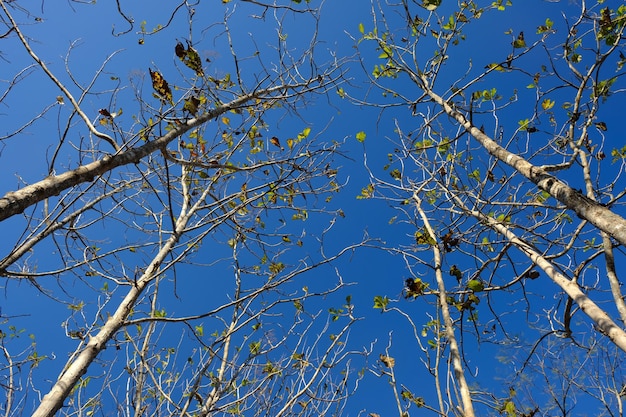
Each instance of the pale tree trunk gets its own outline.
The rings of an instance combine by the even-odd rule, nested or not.
[[[461,200],[455,197],[456,204],[468,213],[468,214],[487,225],[505,237],[517,248],[535,264],[540,268],[568,295],[595,324],[600,331],[605,335],[617,346],[626,353],[626,332],[612,320],[610,316],[585,294],[576,283],[564,275],[544,256],[540,253],[531,245],[519,238],[507,226],[493,218],[485,215],[478,211],[472,210],[465,206]]]
[[[442,259],[440,250],[438,244],[432,245],[434,260],[435,277],[438,287],[438,299],[444,321],[446,338],[449,344],[452,365],[461,396],[464,417],[474,417],[475,415],[469,386],[466,380],[461,356],[454,329],[454,324],[449,310],[449,306],[447,300],[447,293],[442,273]],[[421,201],[416,191],[412,196],[416,204],[416,208],[420,216],[429,235],[434,238],[436,234],[431,225],[428,217],[421,207]]]
[[[62,407],[65,400],[75,385],[86,372],[90,365],[122,326],[128,317],[136,302],[149,283],[153,281],[160,273],[160,266],[178,241],[186,226],[189,219],[195,212],[200,203],[196,203],[195,207],[187,212],[182,212],[176,224],[176,228],[150,263],[143,274],[131,288],[116,310],[101,328],[97,334],[90,338],[85,347],[73,360],[66,365],[62,374],[51,389],[43,398],[39,406],[32,415],[35,417],[51,417]],[[208,187],[204,194],[208,194]]]
[[[434,101],[441,106],[447,115],[453,118],[483,146],[490,154],[511,167],[530,180],[540,188],[565,205],[580,217],[586,220],[621,243],[626,245],[626,220],[597,202],[590,199],[578,191],[574,190],[561,180],[551,175],[542,167],[534,166],[522,157],[505,149],[469,121],[463,114],[456,110],[444,99],[428,88],[427,79],[422,79],[420,83],[426,94]]]
[[[242,96],[228,103],[210,111],[196,118],[191,119],[173,129],[164,135],[139,147],[121,151],[112,155],[108,155],[101,159],[58,175],[54,175],[15,191],[11,192],[0,198],[0,221],[22,212],[27,208],[41,201],[59,194],[63,191],[82,183],[93,181],[96,177],[119,167],[137,163],[143,158],[152,153],[165,148],[168,144],[188,131],[232,110],[240,107],[258,98],[271,101],[280,97],[285,91],[300,90],[299,94],[314,90],[314,87],[307,88],[310,83],[301,83],[303,84],[283,85],[259,90]]]

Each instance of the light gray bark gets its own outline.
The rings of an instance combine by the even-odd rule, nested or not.
[[[423,87],[426,94],[442,107],[446,114],[453,118],[471,134],[488,152],[499,160],[510,166],[530,180],[542,190],[548,193],[578,215],[615,239],[622,244],[626,245],[626,219],[616,214],[606,207],[588,198],[580,192],[569,187],[566,183],[551,175],[543,169],[532,164],[522,157],[505,149],[474,125],[462,114],[453,108],[448,102],[428,88]],[[422,79],[422,85],[427,86],[426,81]]]
[[[252,92],[208,112],[196,118],[191,119],[173,129],[164,135],[139,147],[121,151],[117,153],[58,175],[49,176],[42,180],[13,192],[9,192],[0,198],[0,221],[22,212],[32,205],[59,194],[63,191],[79,184],[91,181],[95,178],[118,167],[139,162],[143,158],[159,149],[163,149],[171,142],[193,128],[208,122],[222,114],[242,106],[252,100],[259,98],[270,100],[281,99],[280,95],[287,91],[300,89],[307,90],[310,83],[305,82],[298,84],[277,86]]]

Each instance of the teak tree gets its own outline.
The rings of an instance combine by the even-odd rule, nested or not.
[[[299,2],[225,1],[220,4],[182,1],[168,6],[117,4],[43,4],[34,8],[19,1],[0,1],[4,66],[14,72],[4,84],[1,99],[14,117],[3,117],[3,162],[0,219],[4,224],[0,271],[8,296],[32,304],[28,322],[4,308],[2,343],[3,360],[2,385],[5,415],[234,415],[320,415],[340,413],[357,377],[351,369],[347,338],[355,319],[350,299],[342,295],[343,277],[335,271],[307,284],[300,277],[326,267],[351,247],[329,254],[321,246],[340,212],[329,203],[341,186],[334,164],[339,143],[324,139],[323,126],[308,126],[301,117],[295,123],[282,121],[287,114],[298,115],[313,96],[323,96],[343,82],[342,61],[316,52],[319,11]],[[82,25],[98,25],[103,16],[113,16],[113,31],[72,43],[63,61],[58,60],[41,34],[68,29],[67,16],[73,10],[78,34]],[[313,35],[304,48],[288,45],[286,19],[292,16]],[[154,28],[131,17],[146,14],[160,20]],[[30,322],[51,329],[43,343]],[[242,38],[231,27],[247,26],[251,36]],[[338,307],[330,311],[316,300],[323,298]],[[24,150],[26,140],[35,141],[31,153]],[[117,40],[123,40],[125,49],[115,51]],[[95,57],[109,46],[108,56]]]
[[[400,1],[393,5],[380,1],[371,2],[373,21],[361,23],[352,33],[373,90],[363,99],[347,90],[342,95],[358,104],[380,107],[381,121],[394,120],[394,132],[381,128],[392,144],[387,161],[375,166],[368,158],[370,180],[359,197],[384,199],[397,208],[396,224],[403,225],[409,240],[387,242],[386,251],[402,255],[412,276],[403,282],[405,299],[393,301],[378,295],[374,305],[388,314],[399,313],[408,320],[422,349],[423,362],[434,379],[436,398],[425,397],[423,384],[398,379],[392,365],[382,373],[390,377],[400,416],[408,415],[409,406],[426,407],[440,415],[474,416],[498,413],[509,416],[602,414],[622,416],[623,376],[621,369],[626,349],[626,306],[621,289],[620,267],[626,236],[624,169],[626,150],[620,142],[624,80],[626,7],[615,2],[583,1],[574,6],[566,2],[464,1]],[[480,367],[490,355],[504,357],[499,367],[505,388],[494,388],[491,370]],[[428,321],[407,313],[406,299],[427,306]],[[384,357],[393,357],[395,366],[417,366],[415,358],[396,356],[390,347]]]

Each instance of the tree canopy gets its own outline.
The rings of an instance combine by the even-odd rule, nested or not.
[[[182,1],[156,7],[150,2],[107,4],[74,0],[55,5],[0,0],[3,49],[0,218],[3,232],[0,265],[4,294],[0,316],[2,410],[5,415],[355,416],[420,415],[461,416],[622,415],[626,380],[621,368],[626,348],[626,305],[621,291],[626,233],[623,175],[626,145],[619,140],[624,83],[626,6],[615,1],[407,0],[348,4],[310,0],[223,0],[215,3]]]

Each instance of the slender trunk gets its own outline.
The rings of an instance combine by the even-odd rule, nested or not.
[[[580,192],[573,189],[566,184],[550,174],[542,168],[533,165],[519,155],[510,152],[501,146],[469,121],[465,116],[453,108],[448,102],[428,88],[426,81],[422,80],[425,93],[441,106],[447,115],[452,117],[462,126],[493,156],[510,166],[530,180],[540,188],[548,193],[578,215],[626,246],[626,219],[614,213],[609,209],[585,196]]]
[[[447,294],[441,268],[442,264],[440,251],[438,245],[433,245],[435,274],[438,287],[438,291],[439,303],[444,321],[446,338],[449,344],[450,350],[450,355],[455,376],[460,391],[463,408],[463,417],[474,417],[475,415],[469,387],[466,381],[460,353],[454,330],[454,325],[451,317],[447,300]],[[420,206],[421,201],[415,192],[413,197],[416,203],[418,211],[430,236],[434,238],[436,235],[430,224],[428,218]]]

